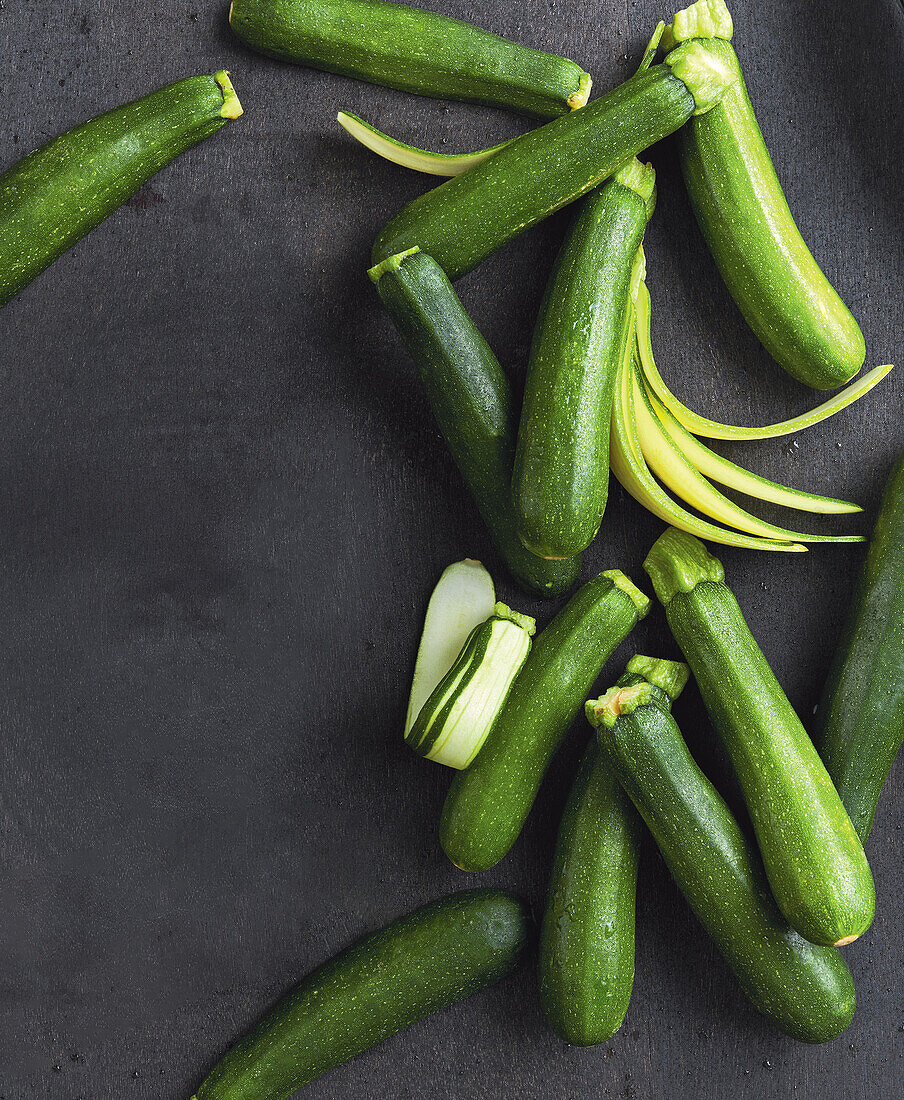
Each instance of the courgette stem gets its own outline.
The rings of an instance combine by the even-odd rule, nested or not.
[[[661,41],[662,49],[667,52],[684,42],[695,39],[717,38],[731,41],[733,34],[733,20],[724,0],[698,0],[698,2],[674,15],[671,22],[666,26]]]

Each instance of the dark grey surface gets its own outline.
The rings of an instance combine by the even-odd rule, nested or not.
[[[144,7],[104,0],[4,0],[0,6],[1,165],[62,129],[175,78],[228,65],[247,114],[180,160],[1,312],[0,325],[0,595],[3,675],[0,696],[0,1098],[185,1099],[215,1058],[299,975],[360,934],[433,896],[476,883],[443,860],[435,826],[449,775],[404,750],[399,733],[424,602],[441,568],[466,554],[485,558],[516,607],[550,613],[510,587],[440,442],[414,375],[363,273],[377,226],[426,182],[358,150],[332,121],[342,105],[414,141],[458,150],[492,142],[525,124],[501,112],[433,102],[255,58],[231,39],[220,4],[163,0]],[[831,1046],[807,1049],[781,1036],[756,1015],[675,892],[654,850],[645,850],[640,890],[636,989],[625,1027],[612,1042],[590,1052],[564,1047],[543,1023],[531,968],[313,1083],[305,1096],[326,1098],[823,1097],[839,1100],[899,1096],[904,1075],[902,768],[890,780],[869,846],[880,898],[874,929],[849,952],[861,1003],[853,1027]],[[737,44],[788,198],[813,251],[863,324],[870,365],[900,356],[904,20],[897,0],[736,0]],[[764,423],[816,402],[767,358],[736,313],[698,236],[669,146],[655,151],[661,198],[647,244],[660,368],[683,397],[719,418]],[[797,557],[725,551],[723,561],[753,629],[800,713],[812,714],[863,550],[825,547]],[[904,373],[837,420],[798,438],[725,450],[765,474],[874,505],[888,466],[903,445]],[[583,62],[603,90],[626,76],[664,7],[648,1],[477,3],[437,0],[435,6]],[[559,218],[532,232],[462,282],[463,298],[516,380],[521,380],[535,310],[564,224]],[[510,887],[541,909],[557,819],[585,733],[579,727],[555,764],[519,845],[483,882]],[[606,521],[585,572],[618,565],[648,588],[639,563],[662,526],[614,486]],[[694,690],[675,709],[701,762],[730,796],[733,791]],[[631,650],[675,654],[658,608],[606,669],[610,681]]]

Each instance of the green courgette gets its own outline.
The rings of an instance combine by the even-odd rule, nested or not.
[[[669,625],[693,672],[710,717],[730,757],[750,813],[769,883],[779,906],[793,928],[813,943],[842,945],[853,941],[869,927],[875,910],[874,882],[860,842],[823,764],[750,631],[735,597],[725,583],[722,564],[693,536],[670,527],[656,542],[643,564],[665,609]]]
[[[649,601],[620,570],[606,571],[583,586],[538,636],[492,732],[471,767],[455,775],[444,805],[440,826],[440,842],[451,861],[465,871],[484,871],[505,857],[521,831],[549,765],[610,654],[649,609]]]
[[[706,44],[690,42],[672,52],[665,63],[652,66],[586,107],[535,129],[506,145],[487,160],[414,200],[391,219],[377,238],[373,251],[374,264],[416,246],[431,255],[453,281],[520,233],[605,181],[626,161],[682,126],[694,113],[710,110],[733,79]]]
[[[530,590],[542,596],[558,596],[574,585],[580,566],[579,557],[559,562],[545,561],[525,549],[518,535],[509,493],[515,445],[515,416],[509,382],[495,355],[470,319],[446,276],[432,258],[415,248],[376,265],[369,273],[385,306],[416,363],[440,429],[490,531],[497,548],[513,575]]]
[[[608,496],[609,442],[614,382],[624,355],[634,268],[644,232],[654,207],[655,172],[633,157],[612,179],[587,197],[556,262],[540,311],[529,360],[513,474],[512,495],[520,537],[529,550],[546,558],[565,558],[583,551],[593,541],[602,520]]]
[[[881,791],[904,737],[904,454],[897,461],[888,480],[866,560],[853,601],[851,612],[834,660],[817,714],[820,728],[817,743],[824,762],[862,842],[867,841]]]
[[[527,942],[528,921],[525,909],[516,899],[501,890],[484,889],[459,892],[417,909],[331,959],[301,982],[239,1043],[220,1060],[205,1078],[192,1100],[283,1100],[322,1074],[430,1014],[505,977],[519,961]]]
[[[855,992],[851,976],[839,950],[811,944],[792,929],[774,904],[756,848],[747,841],[723,799],[695,763],[673,719],[647,685],[614,689],[598,700],[587,704],[588,718],[597,729],[602,754],[650,830],[680,890],[738,978],[751,1002],[781,1029],[799,1040],[816,1044],[836,1038],[850,1023],[855,1009]]]
[[[370,0],[233,0],[229,18],[232,28],[249,46],[270,56],[421,95],[508,107],[539,117],[552,118],[586,104],[592,78],[571,60],[509,41],[472,24],[408,5]]]
[[[226,72],[184,79],[92,119],[46,143],[0,175],[0,306],[10,300],[56,259],[114,211],[166,164],[243,113]]]
[[[618,1030],[624,1020],[632,990],[634,973],[636,884],[641,827],[636,811],[597,744],[591,739],[573,784],[561,821],[551,876],[548,902],[541,931],[538,969],[541,1000],[548,1021],[559,1036],[572,1045],[588,1046],[606,1041]],[[617,684],[622,688],[652,682],[662,705],[668,708],[684,687],[688,674],[686,665],[636,655]]]
[[[750,327],[777,362],[796,379],[816,389],[833,389],[850,380],[863,366],[866,346],[859,326],[810,253],[796,225],[779,182],[750,101],[736,53],[728,40],[731,36],[731,21],[723,1],[706,0],[688,10],[721,8],[728,19],[702,28],[692,19],[684,26],[673,23],[672,42],[695,40],[697,34],[710,34],[707,46],[733,76],[730,89],[712,111],[692,119],[679,135],[682,171],[698,223],[727,286]]]

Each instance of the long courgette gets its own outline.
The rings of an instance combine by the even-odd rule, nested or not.
[[[588,719],[597,728],[602,754],[650,830],[679,888],[737,977],[752,1003],[781,1029],[801,1041],[816,1043],[833,1039],[849,1025],[855,1009],[855,989],[848,969],[838,949],[810,944],[788,926],[770,894],[758,853],[745,837],[720,795],[695,763],[674,720],[646,685],[613,689],[602,698],[587,704]]]
[[[821,756],[862,842],[869,836],[881,791],[904,737],[904,454],[896,462],[888,480],[866,560],[853,601],[850,616],[841,638],[817,714],[820,729],[816,740]]]
[[[512,493],[520,537],[529,550],[546,558],[563,558],[581,552],[592,542],[603,518],[608,495],[609,442],[614,382],[623,358],[629,314],[632,274],[646,226],[654,208],[655,172],[633,157],[612,179],[587,197],[556,262],[540,311],[529,360],[514,468]]]
[[[559,562],[545,561],[524,548],[518,535],[509,492],[515,446],[515,416],[509,382],[497,359],[469,317],[444,273],[430,256],[414,248],[375,266],[370,272],[381,299],[415,361],[441,431],[489,529],[498,550],[515,577],[530,590],[542,596],[560,595],[575,583],[581,562],[578,557]]]
[[[166,164],[243,113],[227,74],[222,72],[184,79],[92,119],[46,143],[0,175],[0,306],[6,303],[71,246],[99,224]]]
[[[506,145],[487,160],[414,200],[391,219],[377,238],[373,251],[374,264],[416,246],[429,253],[453,280],[468,271],[515,236],[605,181],[626,161],[681,127],[695,113],[710,110],[734,78],[704,43],[690,42],[676,49],[663,64],[653,66],[578,111],[541,126]]]
[[[657,540],[644,563],[673,632],[695,676],[710,717],[730,757],[750,813],[769,882],[779,907],[792,926],[813,944],[842,945],[853,941],[869,927],[875,910],[874,882],[860,842],[823,764],[748,627],[735,597],[725,583],[721,565],[693,535],[670,528]]]
[[[631,996],[634,975],[636,886],[641,827],[637,813],[593,737],[574,780],[560,825],[540,943],[538,969],[541,1000],[547,1018],[558,1035],[568,1044],[584,1046],[602,1043],[614,1035],[623,1022]],[[668,709],[687,681],[687,665],[638,656],[631,659],[618,687],[653,684],[656,698]]]
[[[580,588],[552,622],[538,635],[493,730],[474,762],[466,771],[456,773],[445,802],[440,825],[440,842],[451,861],[465,871],[484,871],[504,857],[520,833],[548,767],[608,657],[649,608],[649,600],[618,570],[604,572]]]
[[[426,1016],[505,977],[518,963],[527,942],[528,919],[523,905],[510,895],[500,890],[480,889],[456,893],[418,909],[342,952],[308,976],[213,1067],[191,1100],[285,1100],[303,1085]]]

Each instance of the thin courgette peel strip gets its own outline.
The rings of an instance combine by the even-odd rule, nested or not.
[[[888,364],[876,367],[814,409],[788,420],[760,427],[748,427],[724,424],[703,417],[687,407],[668,389],[655,364],[650,337],[650,294],[644,284],[639,291],[637,302],[637,334],[638,352],[646,386],[681,425],[690,433],[707,438],[735,441],[757,440],[775,438],[795,433],[816,425],[848,407],[875,387],[894,368]]]

